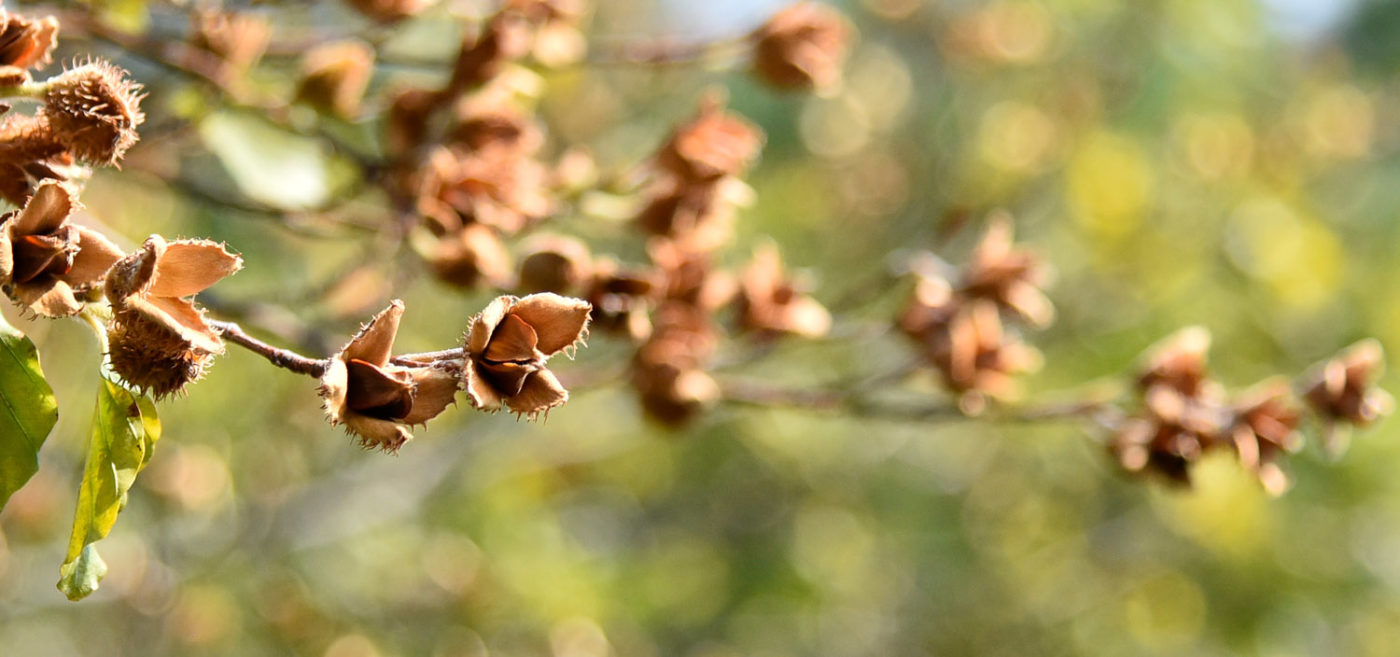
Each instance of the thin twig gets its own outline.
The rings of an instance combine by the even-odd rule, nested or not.
[[[409,366],[420,365],[437,361],[458,360],[465,358],[465,348],[457,347],[449,349],[431,352],[424,352],[398,355],[392,358],[391,362],[396,365]]]
[[[911,403],[902,404],[872,399],[864,392],[872,386],[867,385],[822,389],[791,388],[739,381],[729,381],[722,384],[722,401],[738,405],[764,408],[822,412],[838,412],[857,417],[916,422],[985,420],[991,422],[1026,423],[1065,420],[1088,421],[1111,428],[1119,412],[1109,401],[1090,399],[1043,405],[994,407],[986,413],[970,414],[952,402]],[[885,377],[873,377],[865,382],[886,382]]]
[[[324,374],[329,364],[329,359],[316,360],[303,356],[292,351],[271,346],[249,335],[237,323],[212,320],[208,323],[222,334],[224,338],[261,356],[276,366],[296,372],[318,378]]]
[[[752,33],[722,38],[711,41],[684,43],[665,40],[612,44],[604,44],[591,48],[585,63],[592,65],[641,65],[650,66],[688,64],[708,58],[728,55],[737,60],[753,46],[756,34]]]

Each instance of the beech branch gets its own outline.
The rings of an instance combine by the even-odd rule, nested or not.
[[[303,356],[290,350],[274,347],[255,338],[245,332],[237,323],[210,319],[209,324],[221,333],[225,339],[263,357],[274,365],[295,372],[318,378],[324,374],[329,364],[329,359],[314,359]]]
[[[1108,400],[1086,399],[1036,405],[1014,406],[995,406],[983,413],[968,413],[955,402],[938,400],[925,403],[903,403],[873,399],[865,392],[864,387],[841,389],[814,389],[774,386],[752,381],[726,381],[721,386],[721,399],[726,403],[749,407],[803,411],[840,413],[853,417],[913,422],[950,421],[984,421],[1018,423],[1054,421],[1085,421],[1111,428],[1119,422],[1122,412]]]
[[[405,354],[392,357],[391,362],[396,365],[409,366],[421,365],[432,362],[463,359],[465,355],[465,349],[460,347],[436,351]]]

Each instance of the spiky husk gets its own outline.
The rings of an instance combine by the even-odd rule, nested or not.
[[[43,113],[48,118],[55,137],[78,159],[92,164],[114,165],[139,138],[136,129],[145,119],[140,107],[140,86],[126,78],[126,71],[104,61],[96,60],[72,69],[50,80],[48,91],[45,95]]]
[[[210,354],[193,346],[186,340],[163,325],[149,319],[143,314],[132,311],[118,311],[108,328],[109,358],[112,369],[128,384],[150,394],[158,400],[183,391],[186,386],[202,377],[210,360]]]

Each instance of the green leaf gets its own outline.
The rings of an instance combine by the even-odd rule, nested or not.
[[[119,513],[125,506],[128,492],[137,475],[148,463],[161,430],[153,402],[146,395],[136,395],[104,376],[100,383],[90,442],[69,545],[58,586],[70,600],[79,600],[95,591],[106,569],[91,544],[109,535]]]
[[[150,18],[146,0],[89,0],[88,4],[94,6],[98,11],[101,20],[109,26],[126,33],[135,35],[144,33],[149,23]]]
[[[98,589],[100,582],[109,569],[92,544],[84,546],[78,558],[70,563],[66,563],[60,568],[61,576],[58,586],[68,599],[75,601],[83,599]]]
[[[292,210],[313,208],[323,205],[336,194],[336,181],[350,164],[328,152],[320,141],[291,133],[271,124],[263,117],[248,113],[230,112],[216,112],[200,123],[200,133],[206,146],[222,164],[241,192],[253,199],[277,208]]]
[[[0,317],[0,507],[37,472],[39,450],[58,418],[56,399],[41,370],[37,350],[30,340]]]

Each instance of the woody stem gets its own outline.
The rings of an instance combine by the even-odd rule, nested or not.
[[[395,356],[390,360],[395,364],[407,366],[420,365],[430,362],[462,359],[465,355],[465,349],[460,347],[437,351],[406,354]]]
[[[299,373],[318,378],[324,374],[329,364],[329,359],[311,359],[289,350],[271,346],[247,334],[237,323],[224,321],[210,320],[208,323],[222,334],[225,339],[261,356],[276,366]]]
[[[1086,421],[1111,430],[1121,419],[1121,414],[1111,402],[1094,398],[1036,405],[998,407],[984,415],[971,415],[953,403],[941,402],[904,404],[867,398],[861,389],[809,389],[780,387],[745,381],[727,381],[722,386],[722,400],[728,403],[750,407],[820,412],[842,412],[857,417],[898,421],[918,422],[987,420],[1006,423],[1034,423],[1058,421]]]
[[[662,41],[618,44],[610,47],[606,43],[590,52],[587,63],[597,65],[668,65],[692,63],[703,59],[731,55],[736,59],[754,44],[756,36],[752,33],[707,41],[688,43],[678,43]]]

